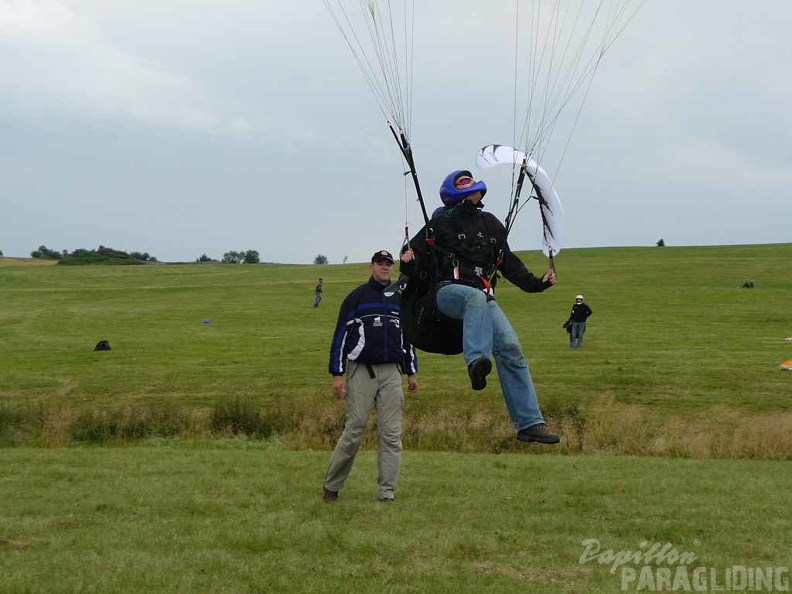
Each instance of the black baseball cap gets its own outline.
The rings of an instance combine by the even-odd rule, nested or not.
[[[386,250],[381,250],[376,252],[375,252],[371,259],[372,263],[378,262],[384,260],[389,261],[391,264],[395,262],[390,252]]]

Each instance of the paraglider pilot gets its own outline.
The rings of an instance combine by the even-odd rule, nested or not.
[[[570,313],[569,321],[571,322],[570,343],[570,348],[579,348],[583,346],[583,337],[585,333],[587,324],[587,320],[593,313],[591,307],[584,302],[584,298],[582,294],[577,294]]]
[[[400,270],[404,275],[434,274],[437,307],[444,316],[463,321],[463,353],[472,387],[476,390],[484,390],[494,357],[506,405],[519,441],[559,444],[559,436],[549,431],[539,407],[536,391],[517,335],[495,299],[494,290],[498,273],[525,292],[541,292],[556,284],[556,273],[551,269],[541,277],[534,276],[508,247],[506,227],[493,215],[483,210],[482,200],[487,190],[484,182],[474,180],[470,171],[458,170],[448,175],[441,185],[440,194],[444,207],[435,212],[429,224],[429,235],[426,227],[417,233],[402,252]],[[429,249],[436,250],[437,271],[426,271]]]

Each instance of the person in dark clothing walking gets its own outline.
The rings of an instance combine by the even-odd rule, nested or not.
[[[486,192],[485,182],[474,180],[470,171],[458,170],[449,174],[441,185],[440,195],[446,208],[437,210],[429,224],[431,241],[427,242],[427,227],[413,237],[401,257],[401,272],[408,276],[420,275],[433,259],[437,259],[436,282],[436,302],[441,314],[463,322],[463,354],[473,390],[483,390],[486,386],[486,378],[492,368],[491,357],[494,357],[503,394],[518,440],[556,445],[561,439],[548,430],[540,410],[533,381],[517,335],[495,299],[494,291],[499,273],[527,293],[542,292],[556,283],[555,271],[550,270],[540,277],[535,276],[509,248],[505,226],[493,215],[483,210],[482,199]],[[430,248],[437,257],[430,256]]]
[[[568,319],[571,321],[570,344],[570,348],[581,348],[583,345],[583,336],[586,330],[587,320],[593,313],[591,308],[584,302],[584,298],[582,294],[577,294]]]
[[[325,477],[323,501],[335,502],[349,475],[365,431],[372,405],[376,409],[378,440],[378,499],[385,502],[394,500],[400,469],[402,446],[401,437],[403,400],[402,375],[406,374],[410,393],[417,390],[416,374],[418,369],[417,354],[402,333],[399,314],[401,297],[396,293],[386,297],[383,290],[389,285],[394,263],[392,255],[386,249],[375,253],[371,259],[372,275],[369,280],[352,291],[342,303],[330,350],[329,371],[333,377],[332,392],[339,399],[346,397],[347,417],[343,432],[336,446]]]
[[[319,278],[318,283],[315,288],[315,298],[314,302],[313,307],[318,308],[323,296],[323,278]]]

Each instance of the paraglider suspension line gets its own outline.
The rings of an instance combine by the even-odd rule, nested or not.
[[[425,224],[429,224],[429,219],[423,198],[415,166],[411,147],[404,134],[405,133],[397,133],[393,126],[389,124],[389,127],[406,162],[409,167],[409,171],[404,174],[409,173],[412,177],[413,183],[416,190],[417,198],[420,205]]]

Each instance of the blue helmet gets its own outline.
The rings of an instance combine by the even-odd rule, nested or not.
[[[456,170],[449,174],[444,180],[440,188],[440,196],[443,202],[446,207],[453,207],[459,204],[469,195],[479,192],[484,196],[487,190],[486,184],[482,181],[477,181],[470,186],[462,189],[456,187],[455,183],[460,177],[464,176],[473,177],[471,172],[466,170]]]

